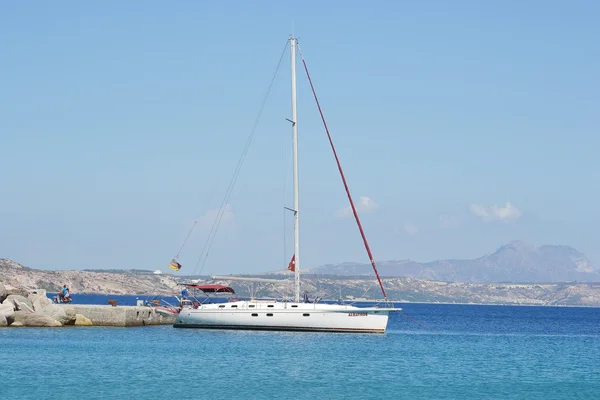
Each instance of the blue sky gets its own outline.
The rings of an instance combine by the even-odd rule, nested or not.
[[[288,1],[75,2],[3,3],[0,15],[0,255],[34,268],[66,269],[115,268],[166,269],[195,219],[200,221],[181,256],[182,272],[193,273],[214,214],[224,194],[292,26],[298,36],[376,259],[412,259],[420,261],[481,256],[514,239],[536,244],[567,244],[585,253],[596,268],[600,268],[598,240],[600,184],[600,77],[600,3],[593,1],[426,2]],[[203,272],[240,273],[284,269],[292,253],[291,215],[286,216],[287,231],[284,245],[284,201],[291,205],[290,156],[291,152],[289,58],[287,53]],[[348,204],[306,78],[299,69],[298,89],[301,196],[301,259],[303,269],[333,262],[368,261],[355,222],[342,211]]]

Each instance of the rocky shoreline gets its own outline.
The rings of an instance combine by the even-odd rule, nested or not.
[[[51,299],[47,297],[46,290],[40,289],[29,291],[21,288],[7,287],[0,282],[0,327],[47,327],[76,326],[88,326],[93,325],[91,320],[81,314],[74,313],[74,309],[53,303]]]
[[[433,303],[560,306],[577,306],[600,307],[600,283],[565,282],[561,283],[479,283],[434,281],[407,277],[388,277],[382,278],[388,297],[398,302]],[[174,275],[176,274],[156,274],[151,271],[125,270],[90,271],[84,270],[53,271],[28,268],[8,259],[0,259],[0,282],[13,287],[26,289],[26,299],[30,293],[39,292],[37,288],[44,289],[51,293],[59,291],[63,284],[67,285],[73,294],[113,294],[155,296],[172,296],[178,294],[182,287],[177,285],[180,280],[197,280],[201,282],[208,281],[209,277]],[[317,296],[326,299],[362,300],[377,299],[381,296],[374,277],[313,275],[304,274],[301,288],[313,297]],[[252,275],[252,277],[281,279],[281,283],[262,285],[256,295],[264,297],[293,297],[293,280],[274,275]],[[250,287],[235,281],[228,281],[225,276],[219,283],[233,286],[238,296],[247,298],[250,294]],[[70,305],[60,306],[69,309]]]
[[[0,327],[44,327],[87,326],[124,327],[162,325],[172,325],[175,319],[174,315],[157,312],[155,307],[146,305],[130,306],[117,306],[116,302],[106,305],[57,304],[47,297],[46,290],[42,289],[27,290],[22,288],[17,288],[0,283]]]

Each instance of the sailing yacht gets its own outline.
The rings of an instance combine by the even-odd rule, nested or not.
[[[295,297],[293,301],[261,300],[231,300],[227,302],[214,303],[186,302],[180,309],[173,326],[179,328],[253,329],[258,330],[342,332],[365,333],[385,333],[390,313],[402,309],[394,307],[388,300],[365,236],[334,147],[303,57],[295,37],[289,39],[291,59],[292,127],[293,157],[293,173],[294,217],[294,255],[288,268],[294,272]],[[342,304],[329,304],[316,301],[310,302],[300,300],[300,259],[299,236],[299,191],[298,168],[298,142],[296,100],[296,52],[300,54],[332,148],[356,220],[372,265],[385,300],[381,306],[361,307]],[[232,288],[224,285],[206,284],[189,284],[188,288],[202,291],[206,294],[215,293],[235,293]]]

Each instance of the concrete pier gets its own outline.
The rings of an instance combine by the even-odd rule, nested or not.
[[[131,306],[89,305],[67,304],[62,306],[67,314],[80,314],[91,320],[94,326],[103,326],[126,327],[156,325],[173,325],[176,316],[164,316],[155,312],[152,307],[144,306]]]

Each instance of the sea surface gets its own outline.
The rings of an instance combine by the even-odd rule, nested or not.
[[[274,332],[178,329],[167,326],[124,328],[90,327],[38,328],[0,328],[0,399],[359,399],[600,399],[600,309],[594,308],[413,304],[399,304],[404,311],[391,315],[386,334]],[[106,304],[107,296],[77,295],[74,302]],[[119,304],[135,304],[136,296],[109,296],[118,299]]]

